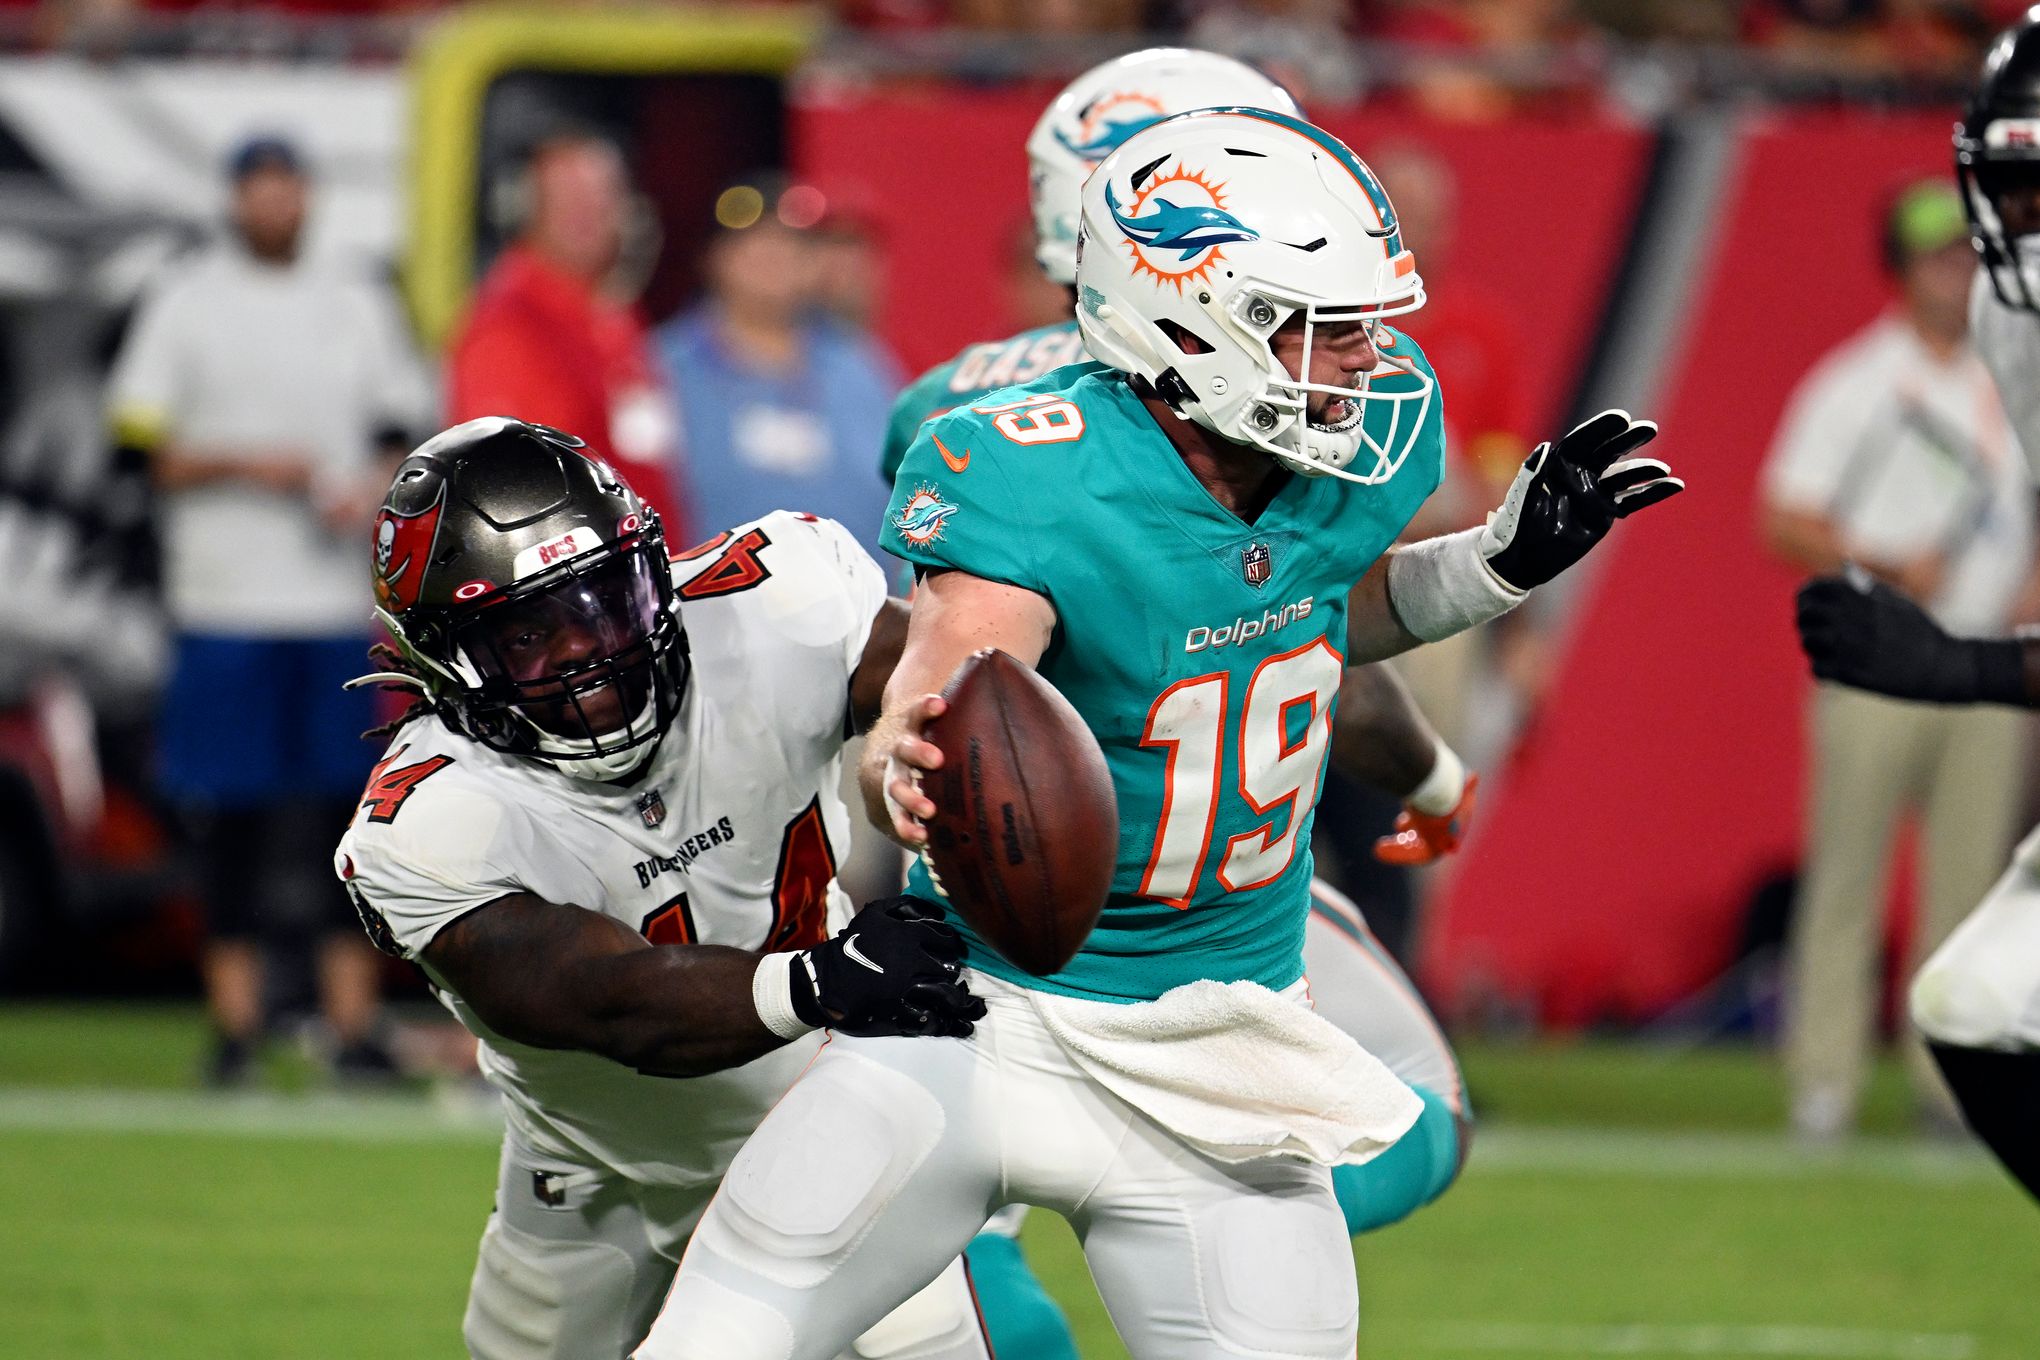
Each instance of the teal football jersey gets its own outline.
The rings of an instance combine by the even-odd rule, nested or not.
[[[1347,592],[1398,536],[1443,476],[1442,418],[1436,391],[1400,471],[1380,486],[1293,475],[1255,522],[1243,522],[1205,491],[1121,372],[1092,365],[1065,369],[930,420],[903,459],[882,536],[886,548],[923,569],[955,569],[1038,592],[1054,605],[1058,627],[1037,668],[1081,713],[1102,747],[1117,795],[1121,834],[1113,888],[1098,927],[1068,967],[1044,979],[1019,972],[949,912],[969,944],[972,965],[1020,985],[1106,1001],[1146,1001],[1196,979],[1251,980],[1278,990],[1298,980],[1312,869],[1310,829],[1330,747],[1331,721],[1344,665]],[[910,871],[910,890],[943,901],[923,861]],[[1388,352],[1431,372],[1414,343],[1395,334]]]
[[[929,370],[900,393],[891,410],[879,471],[888,485],[893,483],[903,458],[926,420],[957,407],[975,402],[995,390],[1036,381],[1059,367],[1089,360],[1074,318],[996,341],[973,344],[948,361]]]

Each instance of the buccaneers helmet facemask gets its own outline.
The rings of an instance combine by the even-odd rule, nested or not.
[[[474,679],[460,701],[462,724],[476,739],[496,749],[544,758],[569,773],[609,779],[637,764],[638,749],[657,738],[674,716],[686,669],[684,638],[673,612],[662,556],[641,545],[595,558],[576,558],[482,602],[452,630],[450,660]]]
[[[421,688],[441,720],[493,750],[547,762],[564,773],[592,781],[621,779],[640,767],[679,712],[688,672],[686,638],[675,605],[660,520],[608,465],[560,430],[491,416],[454,427],[424,444],[400,466],[378,520],[375,553],[378,614],[412,673],[385,672],[362,680]]]

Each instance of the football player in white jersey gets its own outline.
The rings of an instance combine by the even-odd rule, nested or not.
[[[2029,1192],[2040,1198],[2040,830],[2015,849],[2011,865],[1981,903],[1928,960],[1910,986],[1910,1011],[1971,1127]],[[1996,40],[1986,59],[1979,85],[1955,136],[1957,172],[1982,268],[1971,286],[1971,339],[1992,375],[2011,425],[2040,481],[2040,8]],[[2040,707],[2040,639],[1951,637],[1905,595],[1862,576],[1820,578],[1801,588],[1797,609],[1801,638],[1816,677],[1912,701]]]
[[[965,1036],[984,1008],[959,983],[960,941],[912,898],[877,902],[852,915],[834,880],[836,848],[847,844],[847,814],[836,793],[842,741],[874,713],[904,637],[905,607],[886,600],[880,571],[840,525],[782,511],[733,530],[669,563],[657,517],[576,439],[546,428],[493,417],[449,429],[402,463],[376,525],[374,589],[397,653],[378,679],[420,691],[368,785],[335,862],[369,934],[384,951],[418,962],[452,1012],[479,1037],[481,1069],[506,1100],[507,1120],[496,1203],[481,1242],[463,1333],[479,1360],[618,1360],[645,1335],[696,1220],[740,1144],[817,1050],[822,1025],[850,1034]],[[961,1262],[858,1342],[856,1355],[981,1360],[990,1355]]]

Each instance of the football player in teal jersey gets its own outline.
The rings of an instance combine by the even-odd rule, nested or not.
[[[974,650],[996,646],[1037,669],[1070,699],[1104,748],[1120,808],[1120,862],[1102,922],[1069,966],[1046,978],[1021,973],[969,934],[972,987],[989,1009],[969,1040],[835,1038],[740,1151],[693,1243],[639,1360],[826,1360],[937,1272],[1004,1203],[1040,1203],[1071,1219],[1122,1339],[1135,1360],[1351,1359],[1358,1297],[1330,1167],[1381,1156],[1421,1115],[1419,1098],[1306,1003],[1300,947],[1310,887],[1310,823],[1344,670],[1493,619],[1589,552],[1615,522],[1682,489],[1663,462],[1636,454],[1656,428],[1608,411],[1534,451],[1487,525],[1400,547],[1394,540],[1441,475],[1437,380],[1414,345],[1382,323],[1422,304],[1422,283],[1377,180],[1336,138],[1287,115],[1246,108],[1191,112],[1135,132],[1084,186],[1077,283],[1086,348],[1105,364],[1007,391],[929,423],[901,466],[887,542],[923,572],[906,647],[860,769],[868,806],[904,845],[920,846],[935,808],[912,777],[941,763],[921,729],[943,710],[937,691]],[[923,867],[916,886],[944,901]]]
[[[1067,320],[971,346],[910,384],[893,404],[880,469],[888,485],[926,420],[1087,358],[1075,317],[1076,240],[1082,186],[1092,169],[1127,137],[1165,116],[1222,103],[1297,113],[1291,96],[1268,77],[1232,58],[1192,49],[1154,48],[1114,58],[1079,75],[1045,109],[1026,140],[1035,264],[1070,300]],[[1304,943],[1316,1007],[1387,1063],[1425,1100],[1425,1114],[1391,1155],[1336,1169],[1333,1185],[1350,1230],[1357,1234],[1395,1222],[1445,1193],[1464,1164],[1472,1125],[1456,1061],[1420,995],[1382,950],[1352,903],[1320,883]],[[1395,838],[1381,842],[1375,853],[1396,863],[1424,864],[1457,847],[1472,808],[1475,779],[1436,734],[1390,667],[1376,665],[1348,667],[1340,692],[1331,763],[1340,773],[1406,802]],[[1023,1209],[1000,1214],[966,1252],[996,1352],[1017,1360],[1074,1360],[1076,1350],[1059,1311],[1027,1269],[1016,1242]]]

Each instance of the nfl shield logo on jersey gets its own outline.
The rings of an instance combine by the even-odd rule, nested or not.
[[[645,827],[656,829],[666,820],[666,811],[661,789],[653,789],[639,796],[635,803]]]
[[[1245,581],[1251,586],[1259,587],[1265,584],[1272,574],[1272,548],[1268,543],[1250,543],[1242,552],[1242,570]]]

